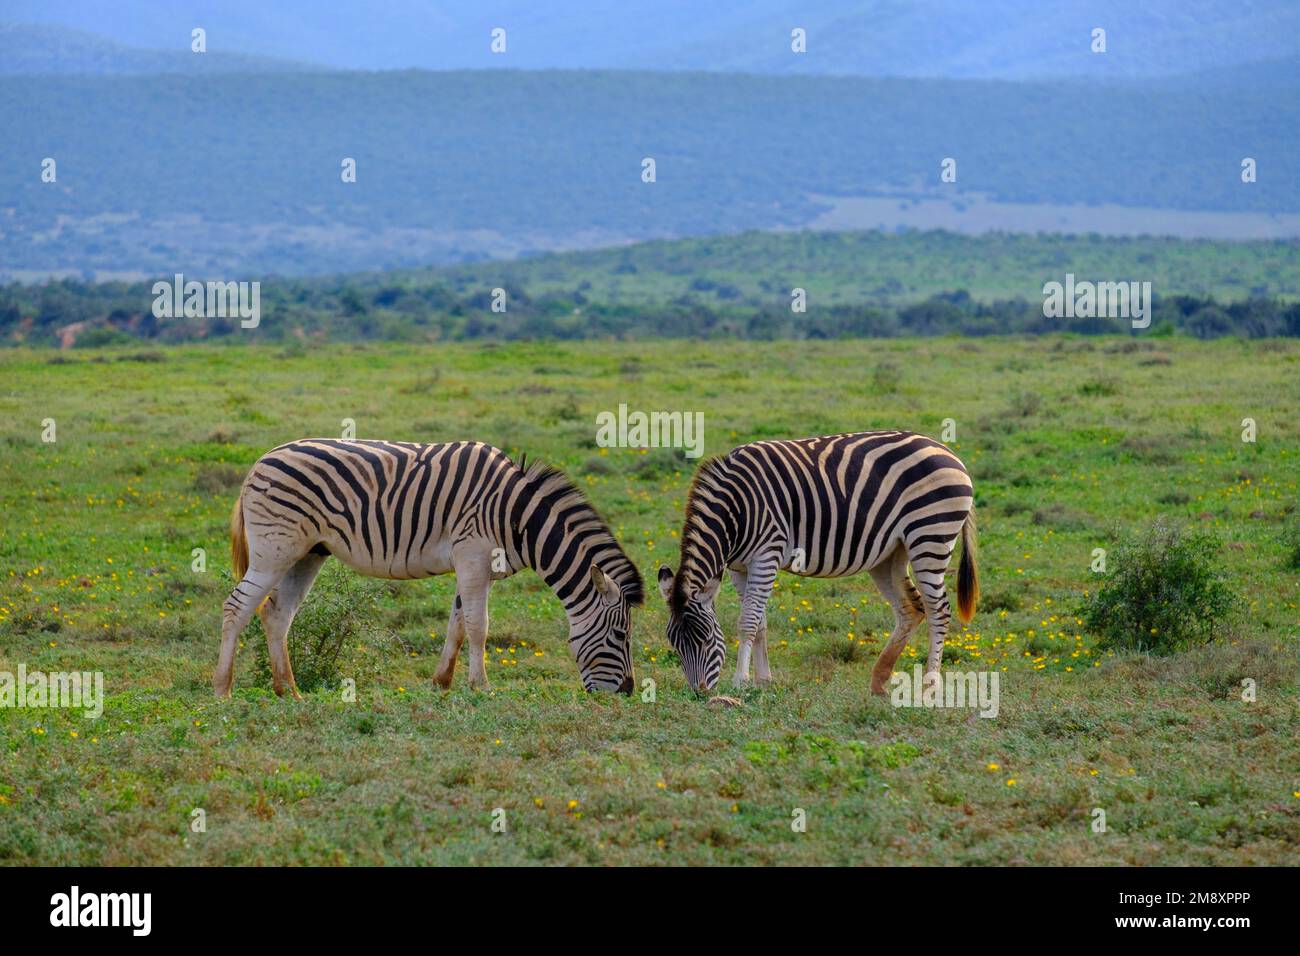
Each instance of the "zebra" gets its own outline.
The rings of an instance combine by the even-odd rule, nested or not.
[[[778,569],[813,577],[841,577],[867,570],[894,611],[894,627],[872,670],[871,692],[883,695],[897,659],[919,622],[928,618],[930,641],[925,673],[937,675],[951,615],[944,577],[958,537],[964,546],[958,573],[958,612],[962,623],[971,620],[978,598],[973,487],[964,465],[947,447],[922,435],[899,431],[877,431],[792,440],[769,440],[745,444],[700,466],[690,489],[681,539],[678,572],[663,566],[658,571],[659,588],[669,606],[668,637],[692,689],[706,691],[717,685],[725,657],[725,640],[713,607],[724,570],[728,571],[742,602],[735,686],[748,684],[752,651],[757,684],[770,683],[766,609]],[[915,586],[907,573],[909,561],[916,579]]]
[[[634,678],[629,637],[631,608],[643,604],[642,576],[585,496],[561,471],[522,459],[517,465],[500,450],[482,442],[462,441],[434,444],[363,440],[301,439],[275,448],[256,461],[243,483],[231,517],[232,564],[237,583],[224,605],[221,649],[212,687],[219,697],[230,695],[238,638],[256,611],[265,625],[275,692],[298,695],[287,648],[287,634],[296,612],[326,558],[331,555],[361,574],[390,579],[414,579],[452,572],[456,575],[456,594],[434,683],[449,688],[462,642],[468,635],[470,686],[481,691],[488,685],[483,654],[488,628],[488,594],[491,583],[527,567],[536,571],[558,596],[568,616],[570,649],[577,661],[585,689],[632,692]]]

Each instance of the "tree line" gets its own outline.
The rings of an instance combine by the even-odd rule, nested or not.
[[[261,319],[256,329],[241,328],[239,317],[155,317],[149,283],[91,282],[70,278],[37,285],[10,284],[0,288],[0,340],[9,345],[88,347],[139,342],[177,343],[199,341],[389,341],[650,338],[830,339],[871,337],[1074,333],[1088,335],[1132,332],[1128,319],[1045,317],[1042,302],[1016,298],[981,302],[962,289],[910,303],[841,303],[819,306],[813,298],[804,312],[793,312],[786,296],[723,298],[694,290],[646,303],[593,300],[582,288],[532,295],[524,287],[507,285],[497,293],[488,288],[457,288],[440,281],[388,285],[341,280],[270,280],[261,284]],[[1207,295],[1155,295],[1150,326],[1143,335],[1183,334],[1199,338],[1300,336],[1300,304],[1266,296],[1224,302]]]

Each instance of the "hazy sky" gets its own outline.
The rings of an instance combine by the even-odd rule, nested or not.
[[[634,68],[966,77],[1153,76],[1300,54],[1300,4],[1286,0],[1087,0],[753,0],[465,0],[458,2],[387,0],[380,4],[310,0],[6,0],[0,19],[64,24],[137,46],[185,49],[195,25],[208,30],[209,49],[270,55],[338,67],[372,69],[498,67]],[[507,56],[492,55],[488,37],[495,26],[507,29]],[[796,26],[807,31],[807,55],[791,56],[790,33]],[[1096,56],[1089,50],[1092,29],[1107,30],[1107,56]]]

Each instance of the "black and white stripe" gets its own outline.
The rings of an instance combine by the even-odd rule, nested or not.
[[[587,499],[561,472],[539,465],[517,465],[498,449],[478,441],[435,444],[307,438],[278,447],[260,458],[246,478],[232,520],[232,546],[238,583],[225,605],[221,659],[213,682],[218,693],[229,693],[237,637],[257,610],[266,625],[277,692],[294,688],[284,640],[293,616],[325,559],[332,555],[362,575],[409,580],[452,572],[457,575],[457,593],[436,682],[449,686],[463,637],[469,636],[471,686],[484,687],[483,647],[487,630],[487,595],[491,582],[530,567],[556,592],[568,615],[571,646],[587,689],[631,690],[630,609],[643,601],[641,576]]]
[[[880,693],[911,631],[923,618],[929,621],[930,639],[927,672],[937,672],[951,615],[944,578],[958,538],[964,542],[959,594],[963,618],[968,621],[977,595],[974,557],[973,490],[966,468],[946,446],[923,436],[896,430],[746,444],[700,466],[687,503],[678,573],[661,567],[659,583],[670,608],[668,635],[692,687],[710,689],[717,683],[725,656],[725,642],[712,605],[724,571],[729,571],[742,598],[736,684],[748,682],[751,649],[760,681],[771,680],[766,651],[766,607],[778,569],[813,577],[840,577],[868,570],[895,611],[895,628],[873,671],[873,689]],[[915,588],[907,573],[909,561],[916,580]]]

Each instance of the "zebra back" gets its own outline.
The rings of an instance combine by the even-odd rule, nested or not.
[[[740,446],[724,456],[706,461],[697,472],[689,493],[681,541],[681,558],[668,603],[679,614],[689,595],[719,578],[729,563],[744,563],[757,549],[777,543],[789,554],[799,548],[803,564],[791,570],[813,576],[841,576],[869,568],[886,556],[900,539],[923,544],[931,531],[955,537],[971,508],[972,485],[963,464],[945,445],[919,434],[897,431],[876,431],[791,440],[767,440]]]

